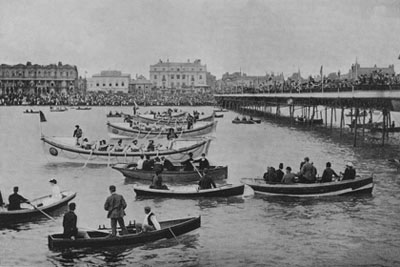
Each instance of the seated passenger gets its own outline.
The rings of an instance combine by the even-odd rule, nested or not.
[[[88,150],[89,150],[95,147],[95,144],[93,143],[89,143],[88,138],[84,138],[81,144],[81,148]]]
[[[332,177],[339,178],[339,177],[333,169],[331,169],[331,164],[332,163],[328,162],[326,164],[326,169],[325,169],[321,178],[321,183],[330,182],[332,182]]]
[[[144,155],[140,155],[140,158],[137,162],[137,164],[136,169],[140,170],[143,169],[144,157]]]
[[[73,239],[73,240],[80,237],[86,239],[90,238],[86,231],[78,231],[77,224],[77,216],[74,211],[75,211],[76,205],[74,202],[72,202],[68,204],[69,210],[68,212],[64,214],[63,220],[63,224],[64,232],[63,231],[64,238]]]
[[[150,151],[155,151],[154,140],[149,140],[149,143],[147,147],[147,151],[152,152]]]
[[[163,168],[169,171],[176,171],[176,167],[172,164],[172,162],[167,159],[163,156],[162,158],[161,156],[161,160],[163,163]]]
[[[205,158],[205,153],[202,153],[201,158],[193,161],[193,163],[199,162],[199,170],[209,169],[210,167],[209,161]]]
[[[350,162],[349,161],[346,165],[346,168],[344,173],[343,176],[342,180],[348,180],[355,179],[356,175],[356,171],[353,167],[353,164]]]
[[[151,157],[148,155],[146,155],[146,161],[145,159],[143,163],[143,167],[142,169],[146,171],[150,171],[153,170],[154,164],[154,160],[149,158]]]
[[[151,185],[150,186],[151,189],[163,189],[168,190],[168,188],[167,186],[163,184],[161,172],[163,171],[159,170],[156,170],[156,172],[154,176],[153,175],[153,180]]]
[[[208,173],[207,169],[206,168],[203,172],[203,175],[198,184],[199,186],[199,190],[209,189],[216,188],[216,184],[215,183],[211,177]]]
[[[131,152],[136,152],[140,151],[140,149],[137,145],[138,141],[137,140],[133,140],[131,146],[130,144],[130,148]]]
[[[158,171],[162,172],[163,168],[163,163],[162,165],[161,161],[159,157],[156,157],[154,160],[154,166],[153,168],[156,173]]]
[[[286,173],[283,177],[281,182],[284,184],[291,184],[295,183],[295,174],[293,173],[291,173],[292,168],[288,166],[287,168],[286,166]]]
[[[20,204],[23,203],[30,203],[27,199],[18,194],[18,191],[19,189],[16,185],[13,189],[13,191],[14,193],[9,196],[9,201],[8,210],[10,211],[15,210],[19,210],[21,209]]]
[[[161,230],[161,227],[155,216],[156,215],[152,212],[150,207],[146,207],[144,208],[145,214],[146,214],[144,219],[143,224],[138,223],[137,225],[136,223],[136,229],[140,231],[146,232],[158,230]]]
[[[276,183],[277,181],[277,176],[274,168],[269,166],[267,167],[267,171],[268,172],[264,173],[263,178],[267,183]]]
[[[99,142],[98,149],[100,151],[107,151],[109,145],[107,144],[106,140],[102,139],[104,140],[100,140]]]
[[[123,152],[124,148],[124,146],[122,144],[122,139],[119,139],[119,140],[115,146],[114,145],[113,151],[116,152]]]
[[[55,201],[61,200],[62,198],[62,194],[60,189],[58,185],[57,184],[57,180],[55,179],[51,179],[49,182],[51,186],[52,190],[51,199]]]
[[[193,171],[194,169],[192,162],[193,162],[193,153],[191,152],[189,152],[189,159],[188,159],[183,162],[180,163],[184,166],[184,171]]]

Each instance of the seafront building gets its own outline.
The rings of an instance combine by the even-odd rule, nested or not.
[[[62,63],[45,65],[32,64],[30,61],[25,64],[18,64],[16,65],[0,64],[0,94],[34,94],[60,93],[63,94],[75,92],[78,88],[78,70],[76,66]]]
[[[192,62],[188,59],[187,62],[170,62],[169,60],[165,61],[159,60],[159,62],[153,65],[150,65],[150,80],[154,88],[160,89],[164,93],[169,91],[182,92],[204,92],[210,87],[207,83],[207,66],[201,63],[201,59],[197,59]]]
[[[114,92],[119,92],[128,93],[129,89],[129,85],[131,81],[131,77],[130,74],[124,74],[120,71],[114,70],[108,70],[106,71],[102,71],[98,74],[94,74],[92,77],[87,79],[87,91],[93,91]]]

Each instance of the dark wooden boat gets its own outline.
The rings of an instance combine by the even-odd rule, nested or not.
[[[223,118],[224,116],[224,114],[215,114],[214,117],[217,118]]]
[[[163,181],[174,182],[182,182],[197,181],[200,179],[199,174],[195,171],[183,171],[183,166],[177,166],[177,171],[170,171],[164,170],[162,173],[162,177]],[[115,164],[112,168],[120,172],[127,178],[132,179],[145,180],[152,181],[155,172],[151,171],[137,170],[133,168],[127,168],[128,164]],[[228,166],[211,166],[208,170],[208,175],[210,175],[213,180],[218,180],[227,179],[228,173]]]
[[[316,197],[340,195],[359,193],[371,193],[373,189],[373,177],[369,177],[365,178],[357,178],[353,180],[347,180],[335,182],[305,184],[301,183],[291,184],[267,184],[262,178],[244,178],[240,181],[250,186],[256,193],[267,195],[276,196],[303,197]]]
[[[31,110],[26,110],[22,112],[25,114],[37,114],[41,111]]]
[[[228,112],[228,110],[226,109],[214,109],[214,112]]]
[[[59,200],[52,200],[50,195],[44,196],[30,201],[32,205],[27,204],[25,203],[21,204],[21,209],[19,210],[8,211],[8,210],[0,208],[0,226],[9,225],[21,222],[26,222],[31,221],[39,217],[44,217],[43,213],[38,210],[40,210],[47,213],[52,212],[65,206],[76,196],[76,192],[64,191],[60,193],[62,193],[63,198]],[[36,208],[32,207],[33,204]]]
[[[318,125],[322,125],[323,123],[323,119],[306,119],[301,117],[297,117],[296,120],[299,123],[311,124]]]
[[[357,128],[363,128],[373,130],[371,129],[377,128],[381,128],[383,126],[383,122],[374,122],[372,123],[368,123],[364,124],[360,123],[357,123]],[[351,124],[347,124],[350,128],[354,128],[355,124],[353,123]]]
[[[57,107],[50,106],[50,112],[64,112],[68,110],[68,109],[67,107],[63,107],[55,106]]]
[[[53,234],[48,236],[48,247],[52,250],[71,248],[95,248],[112,246],[135,245],[143,244],[152,242],[163,239],[167,239],[187,233],[201,227],[201,216],[165,221],[160,222],[161,230],[137,233],[136,230],[135,225],[131,225],[127,226],[128,234],[115,237],[111,237],[108,232],[102,231],[88,231],[89,239],[75,239],[75,240],[63,238],[63,234]]]
[[[177,197],[189,198],[198,197],[226,197],[233,196],[242,195],[244,191],[244,185],[242,184],[237,185],[227,184],[228,185],[223,185],[216,188],[200,190],[197,190],[197,184],[193,188],[177,189],[152,189],[148,187],[142,186],[133,186],[134,190],[137,196],[147,196],[164,197],[168,197],[172,198]]]
[[[249,120],[239,120],[236,119],[232,120],[232,123],[237,124],[253,124],[256,122]]]

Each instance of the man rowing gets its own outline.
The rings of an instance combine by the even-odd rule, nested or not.
[[[10,211],[15,210],[19,210],[21,209],[20,204],[23,203],[30,203],[27,199],[18,194],[19,189],[17,185],[13,188],[13,192],[15,192],[9,196],[9,201],[8,210]]]
[[[209,189],[216,188],[216,185],[214,181],[213,180],[209,174],[208,176],[208,170],[206,169],[204,169],[202,178],[200,180],[198,184],[199,186],[199,190]]]

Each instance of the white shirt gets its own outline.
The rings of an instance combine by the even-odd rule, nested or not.
[[[137,169],[141,170],[143,167],[143,165],[144,159],[140,158],[137,162]]]
[[[144,217],[143,225],[148,225],[148,219],[149,215],[154,215],[150,217],[150,219],[152,222],[156,230],[161,230],[161,227],[157,220],[155,216],[151,211],[150,213],[146,214],[145,219]]]
[[[52,185],[52,193],[51,198],[55,200],[58,199],[56,200],[62,199],[62,195],[59,187],[57,184],[53,184],[55,185]]]

